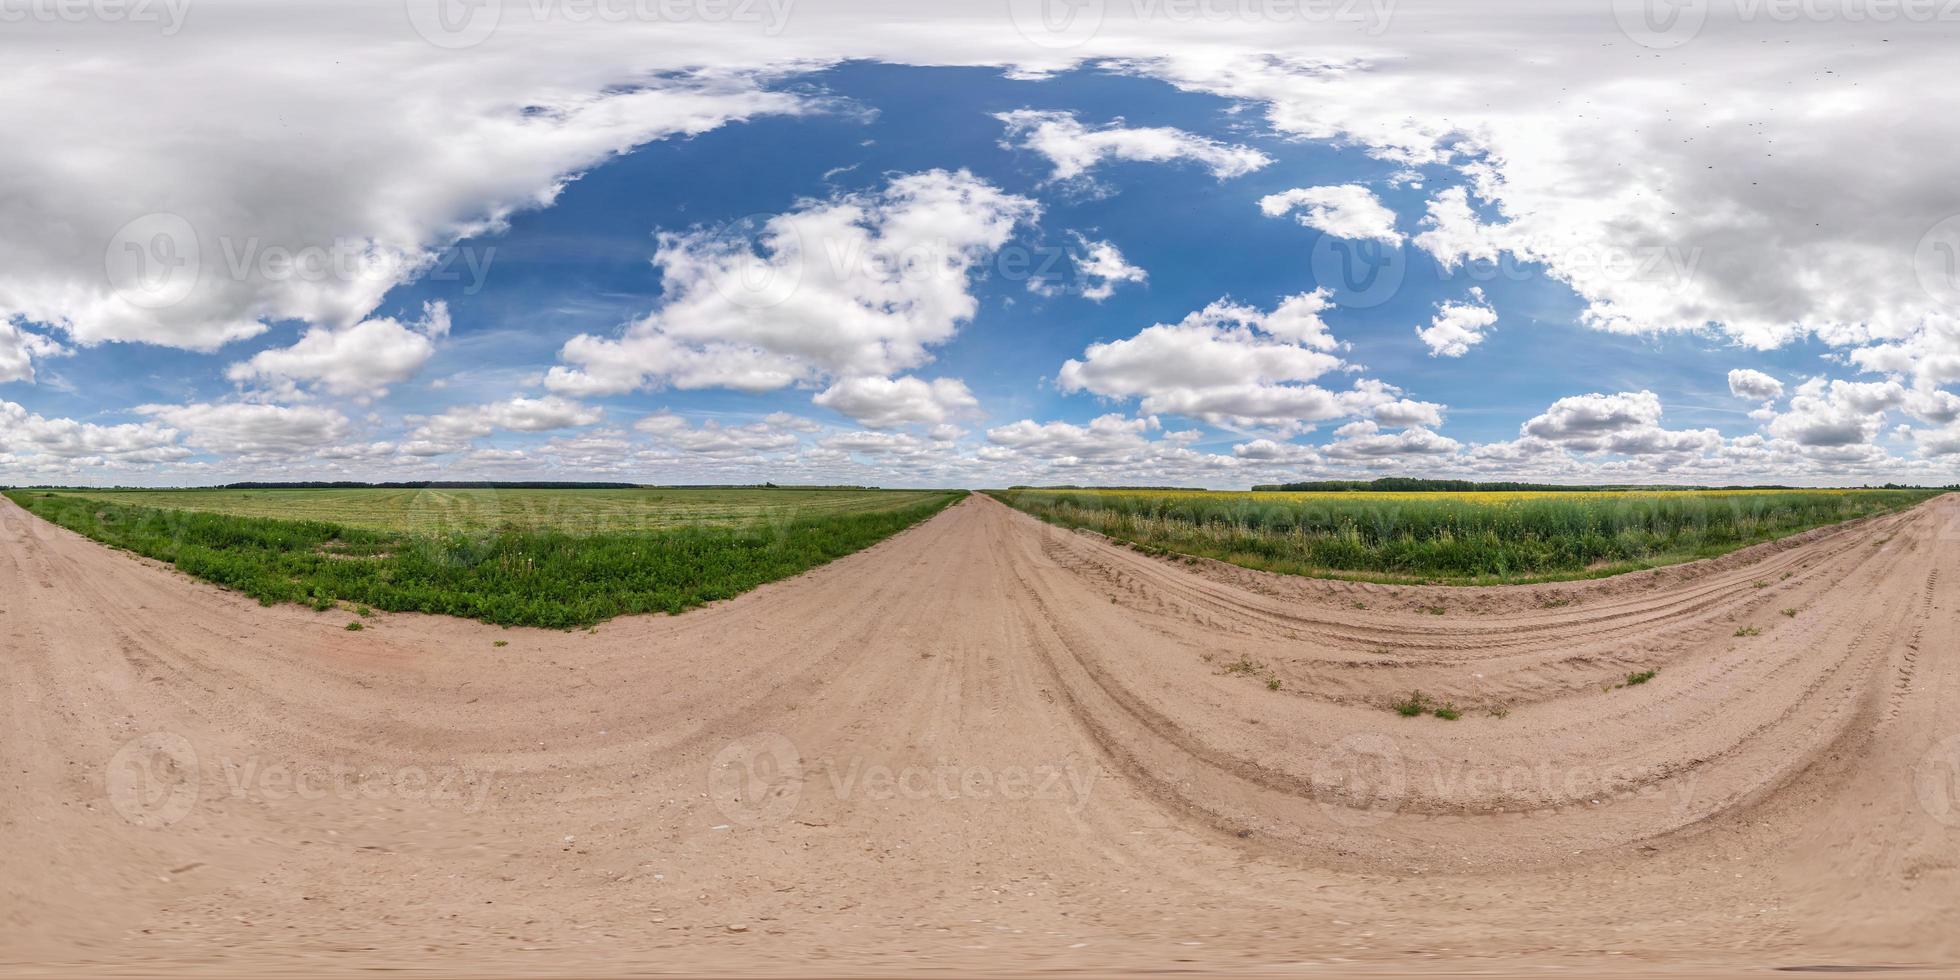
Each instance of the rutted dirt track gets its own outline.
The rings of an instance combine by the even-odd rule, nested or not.
[[[1042,524],[978,496],[879,546],[726,603],[678,616],[620,619],[587,634],[505,629],[435,617],[384,615],[349,633],[348,614],[264,607],[83,539],[0,503],[0,970],[79,964],[126,970],[347,971],[386,964],[454,971],[1279,970],[1567,967],[1579,971],[1881,964],[1943,967],[1960,957],[1960,495],[1708,562],[1593,582],[1471,590],[1333,583],[1156,559]],[[1462,709],[1461,721],[1398,717],[1385,706],[1416,689]]]

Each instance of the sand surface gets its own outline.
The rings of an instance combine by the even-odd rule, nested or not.
[[[0,500],[0,971],[304,973],[313,971],[931,973],[1083,972],[1610,974],[1885,964],[1938,972],[1960,960],[1960,494],[1903,513],[1812,533],[1711,561],[1585,583],[1469,589],[1352,584],[1150,557],[1037,522],[979,495],[876,547],[713,607],[564,633],[386,613],[349,633],[349,613],[266,607],[58,529]],[[1386,705],[1416,689],[1462,710],[1461,720],[1398,717]]]

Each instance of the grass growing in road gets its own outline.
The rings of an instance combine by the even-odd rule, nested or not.
[[[1745,546],[1845,520],[1899,511],[1936,495],[1937,491],[1880,490],[1640,491],[1473,493],[1331,493],[1075,490],[987,491],[1000,500],[1055,525],[1095,530],[1152,552],[1197,555],[1271,571],[1373,580],[1476,584],[1588,578],[1717,555]]]
[[[107,544],[171,563],[191,575],[244,592],[265,603],[298,602],[323,610],[343,601],[383,610],[450,614],[501,624],[564,628],[589,625],[623,614],[678,611],[735,595],[867,547],[936,513],[962,496],[959,492],[900,493],[886,498],[884,508],[800,513],[788,506],[744,523],[682,526],[652,531],[571,531],[515,526],[427,533],[132,505],[126,495],[8,491],[6,496],[38,516]],[[575,514],[579,503],[572,500],[554,504]],[[575,490],[534,493],[592,494]]]

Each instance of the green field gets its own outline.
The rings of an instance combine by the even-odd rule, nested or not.
[[[199,489],[54,491],[127,505],[253,517],[314,521],[385,531],[438,532],[514,528],[582,533],[661,530],[700,525],[737,526],[755,521],[871,513],[900,509],[944,496],[942,491],[746,487],[740,488],[534,489]]]
[[[5,496],[42,518],[113,546],[171,563],[187,573],[274,602],[458,615],[506,625],[582,627],[622,614],[674,612],[734,595],[862,549],[931,516],[963,496],[963,492],[789,489],[509,490],[417,491],[337,490],[8,491]]]
[[[1708,557],[1816,527],[1908,508],[1942,491],[1872,490],[1607,491],[1430,493],[1005,490],[988,494],[1054,525],[1090,529],[1148,550],[1203,556],[1269,571],[1381,581],[1486,584],[1594,577]]]

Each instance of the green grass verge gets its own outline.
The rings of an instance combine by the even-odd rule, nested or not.
[[[558,530],[512,527],[431,534],[139,506],[65,493],[10,491],[5,496],[37,516],[103,543],[170,563],[188,574],[243,592],[265,603],[296,602],[324,609],[344,601],[383,610],[449,614],[498,624],[563,628],[588,626],[615,616],[651,612],[675,613],[793,575],[869,546],[933,515],[965,495],[961,492],[936,492],[881,511],[778,516],[735,526],[691,526],[647,532],[570,533]]]
[[[1720,555],[1743,547],[1847,520],[1903,510],[1936,495],[1938,491],[1853,490],[1849,491],[1639,492],[1554,495],[1279,495],[1232,493],[989,490],[989,495],[1054,525],[1094,530],[1149,552],[1197,555],[1266,571],[1382,582],[1481,585],[1592,578]]]

